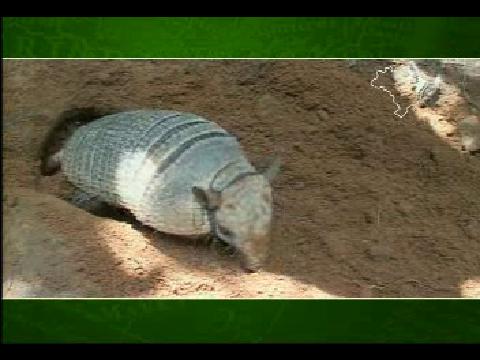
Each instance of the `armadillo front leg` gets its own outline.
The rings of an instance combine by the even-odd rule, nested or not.
[[[236,250],[234,246],[230,245],[219,239],[215,237],[211,237],[210,244],[209,242],[210,249],[212,249],[217,252],[224,255],[228,255],[231,256],[235,254]]]
[[[211,250],[216,251],[222,254],[231,255],[235,254],[235,248],[228,244],[211,234],[206,234],[208,235],[204,235],[192,237],[193,242],[195,246],[204,245],[208,246]]]

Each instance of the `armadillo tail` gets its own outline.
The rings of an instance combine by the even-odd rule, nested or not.
[[[60,150],[52,155],[47,157],[43,159],[41,169],[42,175],[47,176],[53,175],[58,172],[61,168],[61,164],[63,152],[63,150]]]

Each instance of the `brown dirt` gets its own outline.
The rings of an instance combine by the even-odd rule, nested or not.
[[[369,85],[372,75],[381,62],[365,63],[356,69],[340,61],[36,61],[4,60],[3,182],[3,261],[5,297],[154,297],[227,298],[424,297],[479,296],[480,262],[480,158],[462,154],[447,140],[440,137],[412,111],[402,119],[395,117],[391,98]],[[61,198],[71,190],[61,174],[47,177],[40,176],[39,163],[43,142],[64,111],[83,107],[126,109],[150,108],[183,110],[199,114],[217,122],[238,136],[248,155],[254,160],[276,151],[282,158],[285,167],[274,185],[275,203],[274,233],[270,258],[264,270],[252,275],[243,272],[236,257],[184,239],[157,235],[134,228],[129,223],[95,216],[74,207]]]

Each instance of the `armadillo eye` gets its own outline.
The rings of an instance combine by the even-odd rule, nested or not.
[[[229,237],[233,236],[233,232],[230,230],[220,225],[219,224],[218,228],[220,235],[227,237]]]

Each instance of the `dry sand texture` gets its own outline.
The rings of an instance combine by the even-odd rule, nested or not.
[[[390,63],[385,61],[360,61],[353,64],[345,61],[119,61],[4,60],[3,159],[3,256],[5,297],[149,297],[242,298],[417,297],[480,297],[480,158],[461,152],[456,125],[461,118],[479,114],[471,103],[480,92],[478,77],[468,77],[470,101],[455,89],[455,79],[447,79],[451,86],[441,97],[436,108],[413,108],[402,120],[393,114],[395,108],[390,97],[369,84],[376,71]],[[235,256],[178,238],[154,235],[150,231],[137,229],[127,222],[93,215],[74,207],[64,200],[71,188],[61,174],[45,177],[40,175],[39,166],[43,140],[65,110],[89,107],[99,110],[152,108],[190,111],[215,121],[238,136],[249,156],[254,161],[274,151],[283,158],[284,168],[274,185],[274,231],[270,256],[264,271],[252,274],[243,272]],[[391,73],[381,79],[397,96],[398,101],[408,105],[409,94],[395,88]]]

